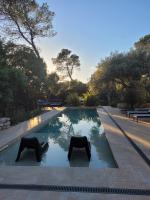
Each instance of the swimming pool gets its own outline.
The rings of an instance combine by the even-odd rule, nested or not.
[[[11,165],[34,166],[32,165],[39,166],[51,166],[64,167],[68,166],[73,167],[81,167],[102,168],[106,168],[108,167],[115,168],[116,166],[112,153],[110,149],[101,124],[100,119],[97,113],[96,109],[90,108],[86,108],[80,109],[76,108],[74,109],[67,109],[58,115],[49,120],[49,122],[43,127],[39,129],[39,130],[28,135],[25,137],[31,137],[35,136],[41,141],[48,142],[49,146],[48,150],[44,153],[41,162],[36,162],[35,156],[33,151],[24,151],[19,161],[20,162],[15,162],[19,146],[20,141],[17,142],[11,145],[6,149],[0,152],[0,165]],[[91,144],[91,158],[90,163],[88,160],[84,151],[81,151],[80,157],[76,155],[76,151],[73,152],[71,161],[69,162],[67,158],[69,144],[71,136],[75,136],[73,135],[80,136],[87,136],[87,137]]]

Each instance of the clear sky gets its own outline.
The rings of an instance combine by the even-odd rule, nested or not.
[[[41,50],[41,54],[44,58],[48,66],[49,72],[54,71],[54,67],[51,61],[51,57],[56,57],[62,48],[67,48],[71,50],[80,57],[81,67],[80,72],[76,73],[74,77],[80,80],[85,82],[89,79],[91,74],[95,71],[97,63],[102,59],[107,56],[114,51],[119,51],[123,52],[128,51],[139,38],[145,35],[150,33],[150,0],[44,0],[37,0],[40,2],[46,2],[50,5],[50,10],[54,11],[56,15],[53,22],[54,28],[57,33],[55,37],[47,39],[41,39],[39,42],[39,46]]]

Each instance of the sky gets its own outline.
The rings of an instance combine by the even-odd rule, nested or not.
[[[66,48],[72,51],[72,53],[79,55],[81,65],[80,70],[74,74],[74,78],[84,82],[87,82],[90,78],[91,75],[96,69],[97,64],[104,58],[114,51],[125,52],[131,49],[135,42],[145,35],[150,33],[150,0],[44,0],[38,0],[38,3],[47,2],[50,8],[50,10],[55,12],[55,16],[53,22],[54,30],[58,33],[55,37],[43,39],[38,40],[38,45],[40,49],[40,53],[46,62],[48,67],[48,71],[51,72],[55,71],[55,67],[52,62],[50,58],[55,58],[62,48]]]

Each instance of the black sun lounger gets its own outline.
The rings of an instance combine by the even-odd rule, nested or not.
[[[134,116],[133,114],[133,119],[136,119],[137,123],[139,119],[144,118],[150,118],[150,114],[135,114]]]
[[[21,140],[18,153],[16,160],[17,161],[19,160],[21,153],[25,148],[30,149],[34,149],[35,151],[37,161],[40,162],[41,160],[42,155],[44,152],[45,151],[46,151],[48,147],[48,143],[43,143],[45,142],[40,143],[36,137],[30,138],[24,138],[24,136]]]
[[[75,148],[80,148],[78,149],[82,148],[85,148],[89,161],[91,157],[91,147],[90,143],[87,138],[86,136],[80,137],[76,137],[72,136],[71,139],[69,149],[68,156],[68,160],[72,159],[71,158],[71,155],[74,147]]]
[[[132,115],[136,114],[134,115],[139,114],[150,114],[150,110],[144,110],[142,111],[129,111],[128,110],[127,115],[130,119],[131,115]]]

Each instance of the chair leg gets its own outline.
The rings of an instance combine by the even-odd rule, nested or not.
[[[89,160],[91,159],[91,154],[90,147],[88,146],[85,147],[87,155]]]
[[[16,160],[16,163],[20,158],[21,153],[24,149],[24,147],[22,143],[21,142],[18,153]]]
[[[40,150],[36,148],[35,151],[37,162],[40,162],[41,160],[41,154]]]
[[[68,155],[68,160],[70,161],[71,156],[73,148],[72,144],[71,146],[70,144]]]

